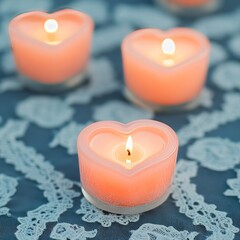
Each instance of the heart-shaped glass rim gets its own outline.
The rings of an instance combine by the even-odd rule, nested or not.
[[[114,121],[102,121],[94,123],[83,129],[80,133],[78,137],[77,144],[79,156],[80,159],[82,154],[90,161],[95,161],[98,165],[102,165],[103,167],[112,169],[128,176],[131,176],[145,169],[162,161],[166,161],[171,155],[175,154],[178,149],[178,139],[176,134],[172,128],[165,124],[157,121],[144,119],[145,120],[139,120],[133,121],[127,124],[122,123]],[[148,128],[154,131],[154,129],[160,131],[166,137],[165,144],[163,149],[144,160],[135,165],[133,168],[129,169],[114,161],[110,161],[101,156],[92,150],[89,145],[93,136],[102,132],[111,130],[121,132],[119,133],[129,135],[135,131],[142,128]]]
[[[160,71],[172,71],[197,60],[203,57],[208,55],[210,51],[210,43],[206,36],[199,32],[195,30],[187,28],[175,28],[168,31],[163,31],[159,29],[154,29],[148,28],[150,29],[142,29],[135,31],[130,34],[123,40],[122,47],[122,52],[124,49],[127,51],[133,55],[134,55],[134,57],[139,59],[144,62],[148,65],[152,65],[152,67],[157,68],[162,70]],[[192,56],[188,58],[184,61],[175,65],[166,67],[153,61],[142,54],[135,50],[132,46],[134,39],[139,39],[142,35],[146,34],[150,34],[149,33],[157,37],[162,39],[167,38],[172,38],[175,36],[185,36],[189,38],[193,39],[198,42],[200,47],[198,51]]]
[[[29,41],[34,44],[38,45],[45,48],[49,48],[49,50],[58,48],[70,42],[75,41],[75,39],[84,34],[88,28],[93,28],[94,24],[92,18],[88,15],[78,11],[70,9],[65,9],[52,13],[48,13],[39,11],[35,11],[21,14],[12,19],[9,25],[9,33],[16,34],[27,41]],[[32,38],[28,36],[18,28],[18,22],[23,19],[33,15],[40,16],[46,19],[57,18],[60,16],[65,15],[70,15],[68,14],[73,14],[83,19],[83,23],[75,33],[70,37],[59,43],[60,44],[51,45],[42,41],[40,41],[34,38]]]

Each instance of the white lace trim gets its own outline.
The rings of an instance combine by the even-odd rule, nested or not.
[[[127,24],[116,24],[118,25],[113,25],[105,27],[95,31],[94,35],[93,44],[93,54],[96,55],[119,48],[122,42],[125,37],[126,36],[133,31],[133,28]],[[110,80],[114,81],[114,78]]]
[[[190,182],[190,178],[197,176],[198,165],[194,162],[180,160],[177,165],[173,188],[172,196],[175,201],[176,206],[179,207],[179,211],[184,214],[188,217],[193,219],[193,225],[203,225],[206,229],[206,230],[211,232],[213,234],[207,239],[211,240],[222,239],[234,239],[236,233],[240,232],[238,228],[234,226],[231,218],[227,217],[227,213],[222,211],[216,210],[216,206],[213,204],[209,204],[204,201],[204,197],[196,192],[196,185]]]
[[[72,104],[84,104],[90,102],[93,97],[97,97],[107,93],[113,92],[113,91],[118,89],[119,84],[118,83],[115,79],[115,73],[113,67],[111,63],[108,59],[104,58],[101,58],[97,60],[93,60],[90,65],[89,77],[89,81],[86,85],[82,86],[78,89],[69,93],[66,98],[65,100],[67,104],[71,105]]]
[[[132,234],[129,240],[162,240],[160,239],[169,240],[194,240],[195,238],[198,234],[197,232],[189,232],[185,230],[183,231],[179,231],[174,228],[171,226],[167,227],[163,225],[161,225],[146,223],[136,230],[132,231],[131,230]]]
[[[46,223],[57,221],[58,217],[69,208],[73,206],[73,199],[81,194],[73,190],[74,182],[71,181],[65,178],[63,174],[54,170],[54,167],[49,162],[45,161],[43,156],[39,154],[32,148],[27,146],[22,142],[14,140],[15,138],[23,135],[26,130],[26,122],[15,121],[11,120],[5,126],[0,129],[0,157],[10,164],[14,165],[15,169],[21,172],[29,179],[37,182],[40,189],[44,191],[44,196],[48,199],[49,203],[45,204],[34,210],[28,211],[27,216],[22,218],[17,218],[21,224],[17,227],[16,237],[20,240],[37,240],[41,235],[46,227]]]
[[[17,115],[29,121],[34,123],[39,126],[43,128],[52,128],[61,126],[61,125],[70,120],[74,112],[72,108],[69,106],[63,101],[55,97],[43,96],[32,96],[34,97],[30,97],[23,101],[18,104],[17,107],[16,111]]]
[[[0,127],[0,143],[3,141],[10,141],[15,140],[18,138],[23,137],[26,132],[28,127],[28,123],[26,121],[22,120],[15,120],[9,119],[4,126]]]
[[[95,108],[94,110],[93,119],[98,121],[107,120],[112,120],[127,123],[134,120],[141,119],[150,119],[154,117],[154,113],[150,111],[133,106],[119,101],[113,100]]]
[[[240,62],[230,61],[218,65],[216,69],[214,71],[212,76],[212,80],[215,84],[217,86],[221,89],[226,90],[232,90],[236,89],[240,90],[240,83],[239,79],[240,73]]]
[[[18,91],[23,89],[23,85],[22,84],[19,80],[15,80],[10,78],[5,78],[0,84],[0,93],[4,93],[10,91]]]
[[[240,164],[240,143],[235,143],[227,139],[217,138],[205,138],[195,142],[195,143],[188,148],[187,155],[188,157],[197,161],[203,166],[212,170],[219,171],[223,171],[234,168],[237,164]]]
[[[135,27],[142,28],[149,28],[149,27],[153,28],[168,29],[174,27],[178,24],[178,20],[172,15],[165,12],[162,12],[161,10],[157,8],[149,7],[148,5],[138,4],[131,5],[125,4],[118,4],[115,10],[114,17],[116,22],[119,23],[124,23],[131,24]]]
[[[240,101],[240,94],[236,93],[228,93],[224,95],[224,102],[222,106],[222,110],[219,110],[211,112],[203,112],[197,115],[191,115],[189,118],[189,124],[188,124],[184,126],[178,131],[178,135],[180,142],[180,146],[182,146],[188,143],[192,139],[204,137],[204,135],[208,132],[218,128],[221,125],[225,124],[229,122],[234,121],[240,118],[240,110],[238,104]]]
[[[213,106],[213,102],[214,92],[210,89],[206,87],[202,90],[202,91],[199,99],[197,100],[196,107],[212,108],[211,107]]]
[[[86,240],[90,238],[94,238],[96,235],[98,230],[86,231],[84,227],[76,225],[75,223],[74,225],[67,223],[58,223],[53,229],[51,233],[50,238],[58,240]]]
[[[78,124],[74,122],[70,122],[69,124],[65,126],[57,133],[52,141],[49,146],[52,148],[57,146],[61,146],[67,149],[69,155],[70,154],[76,154],[77,152],[77,139],[78,135],[80,132],[85,126],[90,124],[91,123],[83,124]]]
[[[240,28],[238,24],[235,23],[239,21],[239,10],[229,13],[216,15],[203,18],[194,23],[193,28],[194,28],[202,32],[211,38],[218,39],[235,33],[239,31]]]
[[[1,207],[0,210],[0,216],[1,216],[5,215],[10,216],[9,211],[10,211],[8,207]]]
[[[109,227],[115,222],[120,224],[121,225],[126,225],[130,223],[131,222],[136,222],[139,220],[140,216],[139,214],[135,215],[120,215],[109,213],[107,213],[97,208],[91,204],[84,198],[81,200],[80,210],[79,208],[76,212],[78,214],[83,214],[82,219],[84,221],[90,223],[96,222],[100,223],[103,227]]]
[[[236,172],[237,175],[235,179],[229,179],[228,178],[227,183],[230,188],[231,189],[227,189],[224,193],[224,195],[229,196],[234,196],[238,198],[239,200],[239,204],[240,202],[240,169],[236,170]]]
[[[3,174],[0,174],[0,216],[3,215],[9,215],[9,208],[8,208],[4,206],[10,201],[11,197],[15,194],[18,183],[18,182],[15,178],[7,176]]]

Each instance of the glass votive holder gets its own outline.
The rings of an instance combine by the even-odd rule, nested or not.
[[[9,25],[9,33],[14,57],[17,69],[21,77],[20,78],[26,87],[38,91],[51,92],[69,89],[84,81],[86,78],[88,64],[90,57],[91,43],[94,25],[93,21],[90,16],[75,10],[67,9],[50,14],[43,12],[29,12],[21,14],[12,19]]]

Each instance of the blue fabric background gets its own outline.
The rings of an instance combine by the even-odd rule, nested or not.
[[[82,221],[81,216],[74,214],[79,207],[79,198],[74,199],[74,207],[60,216],[59,222],[66,222],[83,226],[88,230],[97,229],[99,234],[93,239],[100,240],[106,239],[123,240],[130,238],[130,230],[136,229],[144,223],[151,223],[162,224],[168,226],[173,226],[179,230],[197,231],[201,234],[195,239],[205,239],[208,234],[204,227],[200,226],[194,226],[191,219],[180,213],[173,203],[171,196],[163,205],[152,211],[143,214],[138,222],[134,223],[130,223],[125,227],[114,222],[110,228],[103,228],[99,223],[87,223]],[[0,172],[19,179],[19,185],[16,193],[8,204],[12,214],[12,217],[0,216],[0,240],[11,240],[16,239],[14,234],[19,223],[16,217],[26,216],[27,211],[38,207],[46,202],[41,190],[37,188],[35,183],[25,178],[10,165],[6,164],[4,161],[0,161]],[[206,202],[216,204],[219,210],[227,212],[234,222],[235,226],[240,227],[240,207],[238,199],[234,197],[227,197],[222,194],[227,188],[226,179],[235,178],[235,171],[215,172],[205,168],[199,167],[199,172],[197,177],[192,180],[197,186],[197,191],[204,196]],[[56,169],[64,173],[67,178],[79,182],[78,160],[76,155],[68,155],[65,149],[58,147],[51,150],[48,145],[52,138],[52,132],[57,130],[44,129],[31,124],[23,140],[26,144],[35,148],[42,154],[54,165]],[[109,101],[118,100],[129,103],[124,97],[122,92],[123,88],[123,77],[120,47],[100,55],[105,56],[113,62],[117,75],[122,87],[117,91],[99,97],[95,97],[90,103],[73,106],[78,114],[73,115],[77,123],[85,123],[92,119],[93,108]],[[25,90],[0,94],[0,114],[3,118],[3,123],[10,118],[18,118],[15,113],[15,106],[22,100],[30,96],[39,94],[26,89]],[[164,113],[155,114],[155,119],[166,123],[177,131],[182,126],[187,123],[187,117],[191,114],[197,114],[204,110],[202,106],[190,112]],[[240,142],[240,119],[230,124],[227,124],[217,129],[206,134],[208,136],[226,137],[235,142]],[[215,91],[214,103],[214,107],[206,111],[212,111],[219,108],[222,101],[223,91],[215,87],[208,78],[207,85]],[[118,3],[135,4],[143,3],[153,7],[153,2],[149,0],[121,0],[109,0],[108,3],[113,9]],[[218,12],[229,12],[240,6],[239,0],[231,0],[225,1],[225,5]],[[45,232],[39,239],[43,240],[48,238],[55,223],[49,223]],[[180,148],[178,159],[187,158],[186,153],[187,146],[194,141],[190,141],[188,145]],[[55,2],[55,6],[53,10],[61,9],[68,1],[60,0]],[[15,77],[16,73],[5,74],[0,67],[0,81],[6,77]],[[193,19],[181,19],[181,25],[186,26],[192,23]],[[229,53],[230,59],[239,61],[237,58]],[[225,46],[225,38],[219,41]],[[59,93],[58,96],[63,97],[66,93]],[[0,51],[0,62],[2,53],[5,51]],[[239,233],[235,239],[240,239]],[[96,25],[96,30],[100,27]]]

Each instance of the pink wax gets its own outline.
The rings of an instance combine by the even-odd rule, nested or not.
[[[26,77],[35,81],[47,84],[51,84],[60,83],[80,73],[86,69],[88,62],[90,53],[92,33],[93,31],[93,21],[88,15],[74,10],[66,9],[50,14],[43,12],[31,12],[19,15],[10,22],[9,29],[10,38],[15,59],[17,67],[20,73]],[[45,24],[48,19],[54,20],[58,26],[55,32],[51,32],[52,29],[45,29]]]
[[[145,205],[158,200],[168,192],[172,182],[178,150],[178,141],[175,132],[168,126],[160,122],[149,120],[138,120],[125,125],[117,122],[109,121],[97,122],[87,127],[79,134],[78,141],[78,149],[79,163],[82,187],[90,195],[94,198],[109,205],[121,207],[132,207]],[[130,156],[127,155],[126,146],[126,142],[130,135],[132,139],[132,152]]]
[[[152,104],[166,106],[175,106],[187,103],[198,97],[204,85],[208,68],[210,45],[206,37],[202,34],[191,29],[181,28],[177,28],[166,32],[156,29],[146,29],[138,30],[128,35],[124,40],[122,46],[122,52],[125,81],[127,88],[133,95],[147,103]],[[170,54],[164,53],[162,49],[164,40],[169,40],[174,43],[174,47],[170,46],[174,49],[167,49]]]

